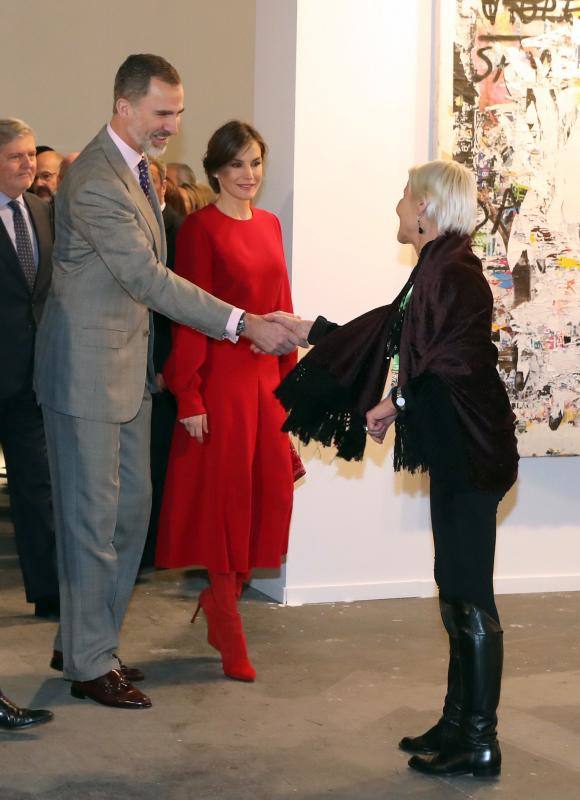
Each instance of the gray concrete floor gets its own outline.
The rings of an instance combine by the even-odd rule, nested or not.
[[[151,574],[137,586],[124,631],[122,655],[126,662],[144,668],[154,708],[143,711],[119,711],[69,697],[69,685],[47,667],[55,624],[35,620],[24,600],[8,519],[0,513],[0,687],[19,704],[51,708],[56,716],[54,723],[27,731],[0,733],[0,800],[190,800],[310,800],[441,799],[578,800],[580,793],[580,593],[499,597],[505,633],[506,665],[499,723],[505,767],[500,781],[430,779],[411,772],[396,744],[402,735],[420,733],[437,719],[444,689],[446,650],[435,601],[418,599],[282,608],[250,589],[242,602],[250,649],[259,679],[251,686],[224,678],[218,656],[205,642],[205,621],[188,624],[196,597],[204,582],[201,575],[174,571]]]

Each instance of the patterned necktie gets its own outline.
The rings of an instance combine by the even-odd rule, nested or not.
[[[147,162],[145,158],[142,158],[138,164],[139,178],[139,183],[149,202],[152,206],[152,201],[150,191],[150,184],[148,168]]]
[[[34,288],[37,273],[33,248],[29,233],[20,205],[16,200],[12,200],[7,205],[12,209],[16,243],[16,248],[19,261],[31,292]]]

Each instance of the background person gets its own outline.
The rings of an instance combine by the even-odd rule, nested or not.
[[[77,150],[73,152],[65,155],[60,165],[57,181],[57,191],[60,186],[68,169],[80,154]]]
[[[34,133],[26,123],[16,119],[1,119],[0,124],[0,440],[6,463],[11,512],[27,601],[35,604],[36,617],[57,618],[59,614],[59,592],[49,470],[42,416],[33,387],[33,360],[35,340],[51,280],[52,232],[49,206],[29,192],[36,170]]]
[[[178,192],[182,199],[184,207],[186,212],[186,216],[194,212],[197,208],[197,201],[198,199],[193,185],[182,183],[177,189]]]
[[[204,183],[197,182],[195,185],[195,189],[197,197],[196,204],[196,209],[199,210],[209,204],[216,202],[217,196],[211,187]]]
[[[35,174],[36,156],[33,130],[25,123],[16,119],[1,119],[0,124],[0,438],[5,458],[11,507],[17,546],[28,600],[35,603],[39,617],[58,612],[58,596],[49,476],[42,418],[32,386],[32,363],[36,330],[50,282],[52,239],[48,206],[28,192]],[[0,691],[0,729],[15,729],[50,721],[53,716],[50,711],[19,708]]]
[[[220,651],[226,676],[246,681],[255,680],[255,670],[248,657],[245,638],[237,604],[244,582],[254,567],[278,568],[287,547],[293,495],[293,479],[289,437],[280,430],[285,415],[272,392],[295,362],[295,355],[259,356],[245,342],[233,347],[228,341],[216,341],[186,327],[176,325],[172,350],[164,368],[165,381],[177,400],[179,421],[175,427],[160,519],[156,565],[163,567],[205,566],[209,570],[210,588],[203,591],[198,601],[207,618],[209,643]],[[277,308],[291,312],[291,300],[280,225],[276,217],[251,205],[261,183],[266,146],[258,131],[243,122],[231,121],[216,131],[209,142],[204,165],[211,186],[218,196],[217,202],[187,217],[178,235],[175,271],[230,302],[262,315]]]
[[[167,178],[176,188],[184,184],[195,186],[197,181],[194,171],[188,164],[180,162],[169,162],[167,165]]]
[[[57,190],[58,186],[58,178],[61,165],[64,157],[59,153],[51,149],[47,149],[39,153],[36,160],[36,171],[31,190],[36,196],[48,202],[52,201]]]

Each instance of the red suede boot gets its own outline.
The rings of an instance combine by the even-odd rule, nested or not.
[[[212,593],[211,588],[206,588],[199,595],[197,607],[191,620],[191,623],[194,623],[201,608],[206,616],[207,630],[207,640],[210,645],[218,651],[220,650],[218,634],[218,623],[216,619],[216,608]]]
[[[239,600],[243,591],[244,585],[248,583],[251,579],[251,570],[246,572],[236,572],[236,598]]]
[[[228,677],[245,682],[253,682],[256,676],[256,672],[248,657],[246,643],[242,625],[242,621],[237,608],[237,590],[236,573],[218,573],[210,572],[211,593],[214,604],[214,615],[217,633],[217,641],[222,658],[223,671]]]

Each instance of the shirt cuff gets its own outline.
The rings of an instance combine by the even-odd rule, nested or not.
[[[244,310],[234,307],[228,320],[223,338],[235,343],[237,342],[239,338],[236,334],[237,327]]]

